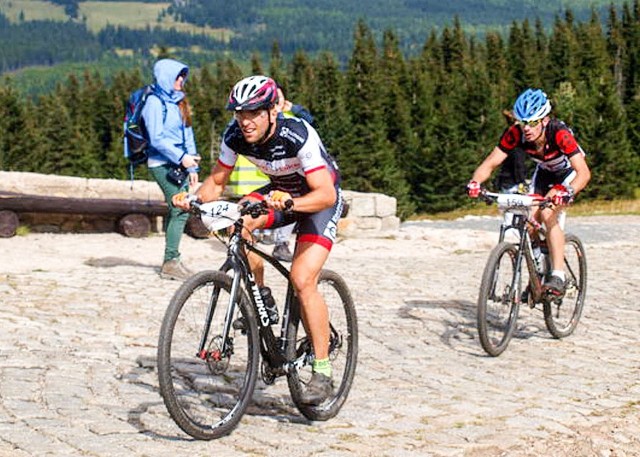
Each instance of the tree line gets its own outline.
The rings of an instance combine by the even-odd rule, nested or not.
[[[203,173],[207,173],[216,153],[222,131],[230,117],[224,108],[231,86],[249,73],[267,73],[283,85],[288,98],[307,107],[315,116],[318,131],[329,150],[338,160],[346,189],[368,192],[381,192],[398,198],[400,216],[405,217],[413,213],[447,211],[469,203],[463,189],[473,170],[493,147],[506,125],[501,110],[511,107],[517,94],[527,87],[541,87],[551,96],[555,114],[572,127],[592,169],[592,181],[580,198],[616,199],[632,197],[638,184],[639,157],[634,147],[640,141],[640,5],[637,1],[618,10],[610,8],[604,29],[596,12],[587,22],[576,21],[570,11],[557,18],[550,33],[544,30],[540,21],[513,22],[507,36],[488,32],[483,40],[465,34],[458,19],[440,33],[432,32],[417,55],[407,58],[400,49],[398,35],[388,29],[378,44],[366,22],[358,22],[354,31],[354,46],[348,63],[343,67],[332,53],[323,52],[312,58],[301,50],[286,60],[276,41],[267,59],[255,52],[249,69],[228,57],[192,70],[186,88],[194,113],[194,126],[198,148],[203,158]],[[151,68],[144,76],[139,70],[122,71],[108,83],[97,72],[71,76],[53,91],[34,100],[26,99],[7,83],[0,90],[0,169],[92,177],[125,179],[129,176],[122,153],[122,118],[124,102],[132,90],[150,81]]]

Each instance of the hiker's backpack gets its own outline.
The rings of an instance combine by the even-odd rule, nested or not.
[[[165,121],[167,113],[165,101],[161,97],[156,94],[156,90],[154,85],[146,85],[132,92],[125,107],[124,124],[124,156],[128,161],[131,176],[133,180],[133,171],[135,167],[147,161],[150,147],[148,133],[142,115],[142,110],[148,97],[155,94],[162,102],[163,112],[163,122]]]

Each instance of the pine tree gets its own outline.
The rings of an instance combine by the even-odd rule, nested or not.
[[[637,179],[637,153],[633,151],[626,135],[624,112],[620,101],[615,92],[615,87],[610,79],[601,78],[589,91],[581,91],[588,96],[580,96],[576,119],[576,132],[578,140],[587,153],[587,158],[592,174],[591,180],[583,195],[602,199],[627,198],[633,197]]]
[[[617,16],[617,12],[614,6],[610,5],[607,23],[607,50],[612,62],[611,72],[612,72],[617,94],[622,99],[625,93],[624,82],[624,65],[626,49],[623,36],[622,25]]]
[[[517,93],[529,87],[535,87],[540,85],[539,62],[537,53],[532,50],[534,41],[532,32],[528,21],[526,19],[520,28],[517,23],[513,23],[511,28],[508,45],[508,58],[512,80]]]
[[[383,49],[378,66],[379,66],[383,83],[379,89],[384,115],[384,122],[386,126],[386,137],[393,147],[396,160],[403,174],[411,185],[411,194],[419,189],[413,189],[412,183],[420,178],[413,176],[415,164],[419,159],[419,140],[412,130],[411,107],[410,101],[412,98],[411,85],[405,61],[400,51],[397,37],[392,31],[386,30],[383,37]]]
[[[310,106],[315,94],[316,76],[315,78],[313,67],[307,55],[300,50],[295,52],[290,64],[289,77],[290,86],[287,89],[286,95],[288,99],[293,101],[306,107]]]
[[[264,71],[262,65],[262,60],[260,55],[258,52],[254,52],[251,56],[251,74],[254,75],[260,75],[264,74]]]
[[[29,124],[25,107],[20,99],[19,94],[5,81],[5,85],[0,88],[0,170],[30,171],[32,164],[30,158],[31,150],[33,143],[33,132]]]
[[[288,94],[288,84],[286,70],[283,56],[280,49],[278,42],[274,41],[271,52],[270,64],[269,69],[269,76],[275,80],[278,84],[284,88],[286,94]]]
[[[341,167],[343,160],[343,151],[349,142],[348,138],[351,131],[350,119],[345,107],[344,96],[344,76],[340,71],[337,62],[332,54],[324,52],[320,54],[314,63],[314,72],[317,77],[317,82],[314,100],[308,107],[314,117],[314,122],[323,142]],[[348,160],[348,152],[344,157]]]
[[[623,71],[625,76],[623,94],[625,102],[629,102],[632,97],[634,97],[640,87],[640,2],[635,0],[631,11],[627,2],[623,6],[622,29],[622,35],[624,39],[625,50],[623,64]]]
[[[575,64],[576,48],[576,43],[574,35],[572,15],[567,11],[567,19],[565,23],[560,18],[556,18],[554,26],[554,30],[549,42],[549,56],[546,60],[547,66],[547,74],[551,83],[552,87],[556,87],[561,83],[565,81],[576,82],[577,78],[575,74],[576,62]]]
[[[347,71],[346,102],[350,109],[352,130],[349,141],[341,152],[342,159],[341,163],[346,185],[350,189],[367,192],[380,192],[397,197],[399,215],[406,216],[412,211],[408,185],[397,163],[393,148],[384,135],[385,129],[383,110],[378,90],[382,81],[376,65],[377,61],[377,52],[372,33],[361,20],[356,27],[354,50]]]

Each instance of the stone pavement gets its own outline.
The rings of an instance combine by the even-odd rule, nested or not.
[[[232,435],[212,442],[198,442],[183,434],[169,418],[158,392],[155,355],[160,319],[178,283],[158,279],[158,267],[163,247],[163,238],[131,239],[114,234],[36,234],[0,240],[0,456],[276,456],[640,456],[640,311],[638,307],[640,272],[638,257],[640,217],[587,218],[587,230],[610,234],[586,243],[589,277],[586,307],[576,333],[563,340],[553,340],[546,330],[541,311],[522,308],[518,333],[504,354],[497,358],[486,357],[479,345],[475,325],[475,302],[485,261],[497,234],[483,229],[416,226],[402,228],[395,239],[345,239],[335,246],[327,266],[346,276],[359,312],[360,345],[359,362],[351,395],[337,418],[322,423],[306,421],[291,404],[284,378],[266,389],[260,382],[253,405]],[[194,269],[216,268],[225,256],[217,241],[184,238],[182,255]]]

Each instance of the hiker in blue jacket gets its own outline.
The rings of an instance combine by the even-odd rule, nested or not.
[[[172,197],[179,192],[184,191],[198,183],[198,163],[200,158],[197,153],[192,126],[191,108],[184,91],[184,85],[187,79],[189,69],[187,65],[172,59],[161,59],[154,64],[154,96],[149,96],[142,111],[142,115],[148,134],[151,147],[147,163],[150,173],[159,185],[163,193],[169,208],[165,221],[165,246],[164,259],[160,274],[161,278],[183,280],[193,274],[185,267],[180,258],[179,245],[189,214],[172,205]]]

